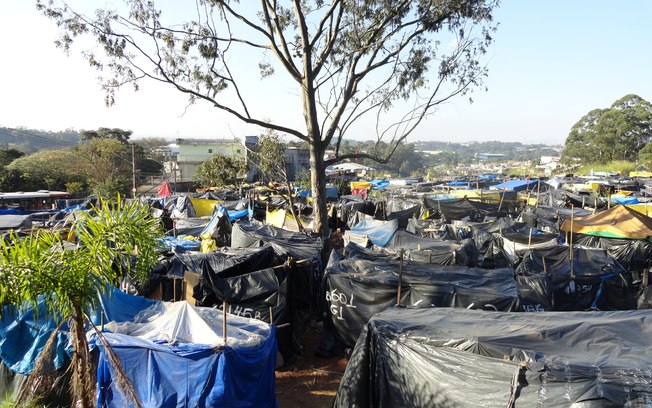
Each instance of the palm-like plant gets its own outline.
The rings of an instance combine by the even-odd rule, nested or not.
[[[149,272],[157,261],[157,238],[160,234],[158,221],[151,217],[148,208],[136,202],[126,203],[119,198],[115,203],[102,202],[100,206],[85,214],[72,226],[71,231],[77,238],[77,243],[66,242],[58,233],[50,231],[39,231],[23,238],[13,235],[7,240],[0,240],[0,306],[9,306],[16,310],[31,308],[36,312],[40,301],[46,313],[57,321],[68,321],[73,348],[72,363],[72,387],[73,405],[91,408],[94,404],[95,386],[92,374],[87,340],[85,335],[88,319],[88,310],[97,305],[99,292],[104,291],[111,285],[116,285],[121,276],[128,273],[133,279],[142,283],[147,279]],[[47,347],[42,353],[45,359],[49,353]]]

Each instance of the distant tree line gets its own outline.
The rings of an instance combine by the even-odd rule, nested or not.
[[[133,162],[135,162],[136,175],[138,179],[152,175],[159,175],[162,169],[162,161],[158,148],[167,144],[163,138],[152,138],[139,140],[131,143],[130,139],[131,131],[101,128],[97,130],[80,132],[77,142],[71,147],[54,146],[29,154],[14,148],[0,149],[0,191],[33,191],[42,189],[53,190],[65,190],[79,196],[85,196],[91,194],[102,197],[112,197],[119,193],[125,196],[130,195],[132,190]]]

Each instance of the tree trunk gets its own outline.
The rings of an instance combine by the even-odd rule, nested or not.
[[[85,330],[83,310],[81,306],[75,308],[74,313],[70,321],[70,330],[73,344],[72,369],[72,387],[73,406],[83,408],[93,408],[95,405],[95,383],[91,368],[91,364]]]
[[[329,236],[327,210],[326,195],[325,191],[326,185],[326,181],[324,157],[324,153],[321,147],[321,139],[316,141],[313,140],[310,144],[311,183],[312,195],[313,199],[312,203],[313,209],[314,227],[313,231],[319,234],[319,236],[325,239]]]

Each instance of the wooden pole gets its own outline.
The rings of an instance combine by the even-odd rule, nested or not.
[[[538,208],[538,205],[540,197],[540,180],[539,178],[537,185],[537,200],[535,204],[535,208]]]
[[[226,346],[227,342],[227,303],[225,299],[223,302],[223,322],[222,326],[223,332],[223,338],[225,346]]]
[[[529,232],[528,245],[528,249],[532,248],[531,247],[532,233],[532,228],[530,228]]]
[[[403,258],[404,250],[402,247],[399,252],[400,257],[399,262],[399,279],[397,291],[397,297],[396,306],[400,306],[401,298],[402,283],[403,267]]]
[[[542,256],[543,270],[545,275],[546,273],[547,275],[547,269],[546,265],[545,256]]]
[[[569,246],[570,254],[569,258],[570,260],[570,271],[571,279],[574,279],[574,275],[573,254],[573,238],[574,216],[574,207],[575,206],[571,205],[571,213],[570,236]]]

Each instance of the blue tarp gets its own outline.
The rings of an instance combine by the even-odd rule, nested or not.
[[[326,197],[329,198],[333,198],[337,199],[339,197],[339,193],[337,188],[335,187],[326,187],[325,189]],[[308,197],[312,197],[312,191],[309,189],[296,188],[295,190],[295,194],[299,197],[307,198]]]
[[[629,204],[639,204],[637,197],[633,196],[621,196],[613,197],[612,195],[611,200],[612,203],[628,205]]]
[[[385,188],[390,185],[390,181],[382,179],[378,179],[376,180],[371,180],[370,182],[372,185],[372,189],[376,190],[380,190]]]
[[[467,181],[452,181],[447,184],[449,186],[470,186],[470,183]]]
[[[368,218],[363,218],[360,222],[353,227],[351,229],[348,233],[352,235],[356,235],[361,237],[365,237],[375,245],[382,247],[386,246],[392,239],[398,228],[398,222],[396,219],[389,221],[381,221]]]
[[[260,346],[253,348],[231,348],[215,349],[209,345],[191,344],[170,345],[162,344],[122,334],[112,333],[105,333],[105,337],[120,360],[121,364],[132,383],[136,385],[135,389],[143,408],[227,407],[265,407],[274,408],[278,405],[275,396],[275,374],[276,342],[273,327],[271,334]],[[98,408],[125,407],[132,407],[117,388],[112,369],[101,343],[97,342],[100,352],[98,371]]]
[[[533,179],[527,180],[509,180],[505,182],[498,184],[490,186],[490,188],[497,189],[501,189],[517,191],[522,191],[527,189],[531,186],[534,188],[540,180],[538,179]]]
[[[196,251],[200,250],[201,241],[197,240],[186,240],[171,236],[165,236],[167,237],[157,239],[166,249],[173,250],[177,249],[189,251]]]
[[[28,308],[21,312],[16,311],[12,313],[8,307],[4,307],[4,317],[0,322],[0,357],[6,366],[17,373],[28,375],[33,370],[37,359],[51,334],[58,327],[53,318],[46,318],[46,310],[41,301],[38,306],[39,311],[38,318],[35,317],[33,308]],[[100,309],[104,314],[104,322],[113,321],[120,322],[129,321],[138,313],[144,309],[150,307],[155,301],[128,295],[117,289],[111,289],[108,293],[99,296],[100,308],[88,314],[96,325],[101,325]],[[71,351],[68,345],[69,339],[67,324],[63,324],[59,334],[55,351],[54,367],[59,368],[67,362]]]

